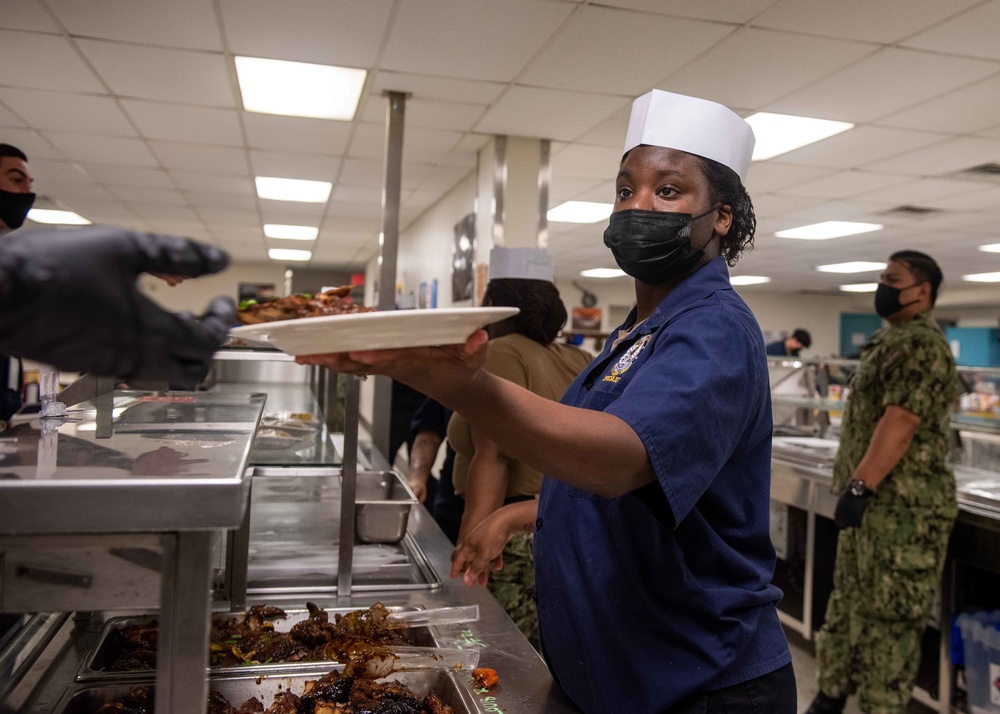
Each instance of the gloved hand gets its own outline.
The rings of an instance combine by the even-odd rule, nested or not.
[[[0,244],[0,351],[37,360],[61,369],[122,378],[155,378],[190,387],[205,377],[211,357],[235,322],[233,302],[227,298],[215,298],[201,318],[168,312],[138,291],[137,275],[151,271],[192,277],[225,269],[229,257],[224,251],[188,239],[136,232],[105,226],[90,226],[82,228],[35,231],[4,237]]]
[[[837,526],[842,529],[860,527],[865,511],[874,492],[863,485],[856,486],[862,482],[854,481],[839,497],[835,510],[834,519]]]

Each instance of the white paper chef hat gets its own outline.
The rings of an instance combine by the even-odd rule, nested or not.
[[[726,107],[715,102],[659,90],[652,91],[636,99],[633,103],[623,154],[641,144],[672,148],[716,161],[734,170],[744,184],[751,161],[755,140],[752,128],[746,121]]]
[[[554,264],[551,256],[546,250],[526,247],[515,248],[493,247],[490,252],[489,280],[498,279],[524,279],[541,280],[549,282],[554,282]]]

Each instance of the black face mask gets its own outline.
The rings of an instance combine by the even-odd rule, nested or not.
[[[903,304],[900,300],[900,295],[901,291],[919,285],[919,282],[911,285],[898,288],[879,283],[875,293],[874,304],[876,313],[882,318],[886,318],[911,305],[916,304],[920,300],[916,300]]]
[[[649,284],[661,284],[687,272],[695,266],[704,255],[703,248],[714,238],[714,234],[699,248],[692,247],[690,240],[692,222],[709,214],[720,206],[715,206],[704,213],[694,217],[687,213],[651,211],[636,209],[623,210],[611,214],[608,227],[604,233],[604,244],[610,248],[619,267],[630,276]]]
[[[13,230],[21,227],[36,198],[36,193],[18,193],[0,190],[0,220],[9,228]]]

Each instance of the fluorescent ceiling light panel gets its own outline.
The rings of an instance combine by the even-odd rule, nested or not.
[[[741,276],[732,276],[730,279],[731,284],[735,286],[743,286],[761,284],[770,283],[772,279],[766,276],[761,276],[743,275]]]
[[[274,260],[285,261],[307,261],[311,259],[312,255],[312,251],[307,250],[285,249],[268,249],[268,257]]]
[[[763,112],[758,112],[746,118],[753,130],[756,140],[752,157],[752,161],[765,160],[821,140],[853,128],[854,124],[851,123]]]
[[[366,76],[366,70],[278,60],[236,56],[235,62],[244,108],[252,112],[348,121],[354,118]]]
[[[264,234],[269,238],[275,239],[313,241],[318,237],[318,227],[297,225],[275,224],[264,224],[263,227]]]
[[[619,269],[601,268],[582,270],[580,274],[582,277],[597,278],[613,278],[625,276],[625,272]]]
[[[854,261],[849,262],[817,266],[816,270],[820,272],[835,273],[855,273],[876,271],[881,270],[887,267],[887,263],[876,262]]]
[[[90,225],[91,221],[73,211],[52,209],[32,209],[27,213],[27,218],[34,222],[42,224],[65,225]]]
[[[978,251],[989,252],[1000,253],[1000,242],[995,244],[991,244],[979,246]]]
[[[776,237],[807,240],[824,240],[876,231],[885,228],[882,224],[840,221],[827,221],[815,224],[811,224],[777,232]]]
[[[551,209],[547,213],[548,221],[575,223],[595,223],[607,219],[613,211],[613,204],[605,203],[577,201],[567,201]]]
[[[992,272],[990,273],[983,273],[964,275],[962,280],[973,282],[1000,282],[1000,272]]]
[[[862,293],[875,292],[878,286],[878,283],[861,283],[857,284],[851,284],[841,285],[839,289],[842,291],[849,292]]]
[[[328,199],[332,189],[332,182],[257,176],[255,180],[258,196],[263,199],[304,202],[309,203],[325,203]]]

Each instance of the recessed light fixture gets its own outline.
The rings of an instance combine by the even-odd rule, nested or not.
[[[549,221],[575,223],[595,223],[607,219],[613,211],[613,204],[605,203],[577,201],[567,201],[547,211],[547,217]]]
[[[856,273],[876,271],[881,270],[887,267],[887,263],[876,262],[854,261],[849,262],[817,266],[816,270],[820,272],[835,273]]]
[[[991,244],[979,246],[978,249],[979,251],[988,252],[1000,253],[1000,243],[994,243],[996,244]]]
[[[746,118],[753,130],[756,140],[752,157],[754,161],[768,159],[843,132],[854,127],[852,123],[763,112],[758,112]]]
[[[312,251],[307,250],[285,249],[272,249],[268,249],[268,257],[274,260],[287,261],[307,261],[311,259],[312,255]]]
[[[258,196],[263,199],[304,202],[309,203],[325,203],[328,199],[332,189],[332,183],[323,181],[267,177],[257,176],[255,180]]]
[[[53,209],[32,209],[27,213],[27,218],[35,223],[58,225],[90,225],[91,221],[73,211]]]
[[[603,278],[601,279],[621,277],[626,275],[626,273],[619,269],[601,268],[582,270],[580,274],[582,277],[597,278]]]
[[[730,279],[731,284],[735,286],[743,286],[761,284],[770,283],[772,279],[766,276],[741,275],[739,276],[732,276]]]
[[[851,284],[841,285],[839,289],[845,292],[866,293],[871,292],[875,292],[878,286],[878,283],[861,283],[857,284]]]
[[[884,226],[880,224],[840,221],[826,221],[821,223],[811,224],[777,232],[776,237],[807,240],[825,240],[881,230]]]
[[[296,225],[274,224],[263,224],[263,230],[266,237],[274,239],[297,240],[308,241],[315,240],[318,235],[318,227]]]
[[[989,273],[983,273],[964,275],[962,280],[973,282],[1000,282],[1000,272],[991,272]]]
[[[366,77],[366,70],[280,60],[235,56],[235,62],[244,108],[251,112],[349,121],[354,118]]]

